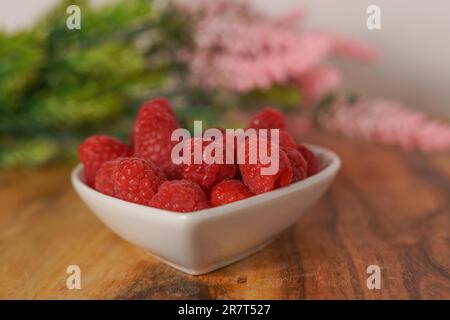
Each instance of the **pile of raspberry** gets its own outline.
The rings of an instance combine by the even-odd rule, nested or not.
[[[107,135],[95,135],[88,138],[79,146],[79,158],[83,165],[86,184],[100,192],[112,197],[139,204],[167,210],[185,213],[223,205],[276,189],[307,178],[319,171],[319,160],[308,148],[296,142],[286,130],[286,118],[281,112],[273,108],[265,108],[252,118],[248,128],[254,128],[256,133],[259,129],[279,129],[279,148],[271,149],[272,144],[270,135],[265,139],[268,145],[267,150],[276,150],[279,154],[279,166],[275,174],[263,175],[261,169],[270,166],[259,161],[249,161],[249,154],[255,146],[250,145],[248,139],[238,147],[234,157],[240,152],[246,160],[241,164],[226,164],[217,164],[197,163],[175,165],[171,159],[172,148],[179,142],[171,140],[171,133],[180,126],[171,105],[166,99],[154,99],[144,103],[139,110],[133,129],[129,145]],[[198,138],[192,138],[187,143],[195,144],[199,143],[203,149],[211,142]],[[261,145],[259,140],[257,146]]]

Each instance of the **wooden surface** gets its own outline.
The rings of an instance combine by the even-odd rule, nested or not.
[[[232,265],[203,276],[186,275],[158,261],[149,254],[117,237],[94,217],[77,196],[70,185],[68,167],[49,168],[38,172],[0,172],[0,298],[55,299],[73,298],[144,299],[210,299],[244,298],[253,299],[330,299],[334,298],[365,299],[450,299],[450,154],[440,154],[429,156],[404,153],[395,149],[359,143],[341,138],[317,135],[311,141],[330,147],[342,157],[343,167],[332,187],[319,204],[264,250]],[[368,290],[366,284],[366,267],[373,264],[380,265],[382,284],[381,290]],[[67,290],[66,285],[66,267],[72,264],[81,266],[81,290]]]

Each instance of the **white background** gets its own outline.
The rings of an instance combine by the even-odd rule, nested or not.
[[[354,63],[338,62],[345,72],[346,87],[370,96],[392,98],[404,101],[410,106],[423,109],[435,115],[450,119],[450,0],[379,0],[375,1],[365,0],[251,0],[261,9],[274,14],[286,11],[295,6],[305,8],[308,14],[305,26],[309,28],[318,28],[340,32],[378,47],[379,59],[375,65],[369,66]],[[12,30],[24,26],[29,26],[43,11],[58,0],[0,0],[0,29]],[[381,7],[382,31],[369,31],[366,27],[366,7],[372,3]]]

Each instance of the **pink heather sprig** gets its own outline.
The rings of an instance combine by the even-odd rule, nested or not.
[[[276,84],[298,83],[302,90],[313,90],[309,92],[302,92],[311,102],[316,99],[319,93],[333,89],[340,83],[340,73],[322,65],[328,56],[337,55],[366,60],[374,58],[374,54],[371,49],[337,35],[320,32],[300,32],[295,27],[295,22],[303,18],[304,13],[300,10],[278,18],[270,18],[253,11],[248,2],[221,0],[215,1],[191,0],[179,2],[183,10],[195,18],[193,41],[193,46],[180,52],[180,57],[188,63],[192,83],[203,87],[220,88],[241,92],[247,92],[254,89],[266,89]]]
[[[426,152],[450,150],[450,125],[439,121],[428,118],[425,114],[405,107],[401,103],[379,99],[374,101],[365,100],[358,102],[354,105],[349,105],[348,103],[340,102],[333,106],[331,111],[321,117],[321,121],[325,128],[331,131],[339,132],[350,137],[358,138],[389,145],[401,146],[404,150],[418,150]]]
[[[312,68],[302,74],[297,80],[299,88],[303,95],[303,100],[306,105],[311,105],[321,97],[326,94],[335,90],[340,84],[342,79],[339,71],[335,69],[325,65],[319,65]]]

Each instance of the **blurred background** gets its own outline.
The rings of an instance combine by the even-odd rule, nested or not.
[[[384,0],[371,1],[367,0],[348,0],[339,4],[332,0],[279,0],[275,2],[268,0],[252,0],[251,3],[258,9],[270,15],[283,14],[299,7],[305,9],[307,16],[304,24],[305,28],[318,28],[337,31],[375,46],[379,55],[379,63],[375,66],[363,67],[341,62],[342,71],[346,74],[345,87],[354,89],[363,94],[374,96],[384,96],[396,98],[416,107],[425,109],[434,115],[450,119],[450,91],[447,86],[450,81],[450,45],[448,40],[450,33],[450,20],[447,15],[450,10],[450,3],[445,0],[435,0],[431,6],[425,1],[398,0],[394,1]],[[16,30],[22,27],[30,26],[59,0],[21,0],[11,1],[5,0],[0,3],[0,30]],[[382,11],[382,30],[373,31],[366,29],[367,7],[373,4],[378,5]],[[93,4],[99,5],[114,1],[112,0],[92,0]]]
[[[358,139],[426,152],[450,149],[450,90],[450,46],[447,40],[450,33],[449,2],[442,0],[435,0],[432,6],[423,1],[389,0],[372,1],[350,0],[338,4],[331,0],[229,1],[151,1],[147,0],[113,1],[3,0],[0,5],[0,167],[35,167],[50,163],[74,160],[78,143],[88,135],[100,132],[117,136],[126,141],[137,109],[144,100],[157,96],[166,96],[172,101],[183,124],[188,127],[193,119],[201,119],[212,125],[235,127],[245,125],[246,115],[265,105],[274,105],[291,114],[292,125],[305,139],[311,130],[327,130]],[[66,26],[68,4],[78,4],[81,9],[81,30],[68,30]],[[368,30],[366,9],[373,3],[381,8],[381,30]]]

